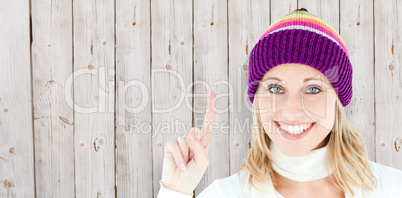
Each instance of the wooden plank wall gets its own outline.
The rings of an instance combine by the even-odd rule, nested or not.
[[[1,45],[0,50],[0,197],[35,197],[35,173],[33,125],[31,66],[30,31],[30,8],[28,0],[15,1],[11,0],[6,0],[1,2],[0,11],[0,41]]]
[[[194,9],[193,17],[193,36],[194,40],[193,57],[193,88],[194,95],[193,100],[193,106],[194,110],[193,119],[194,127],[202,128],[204,118],[207,104],[207,95],[209,91],[222,94],[217,97],[216,107],[218,111],[216,114],[212,131],[210,150],[218,151],[220,152],[210,152],[209,156],[211,165],[206,171],[203,178],[198,186],[195,190],[196,196],[217,178],[223,178],[230,174],[229,137],[229,97],[228,93],[229,87],[227,83],[230,71],[228,69],[228,26],[227,1],[215,0],[195,0],[193,5]]]
[[[152,148],[153,162],[146,162],[153,167],[153,171],[152,177],[142,178],[136,178],[131,185],[141,181],[147,180],[147,185],[153,184],[153,189],[154,195],[157,195],[159,188],[159,180],[161,179],[164,147],[167,140],[183,135],[191,128],[192,119],[193,115],[191,110],[193,102],[192,97],[193,89],[188,87],[193,81],[193,71],[192,62],[193,52],[192,25],[193,21],[192,14],[193,1],[183,0],[155,0],[151,2],[151,41],[152,45],[151,56],[152,81],[151,89],[152,105]],[[179,123],[177,126],[172,123]]]
[[[347,46],[353,66],[353,99],[346,108],[347,116],[362,132],[367,145],[370,160],[402,170],[402,132],[399,128],[402,118],[402,39],[402,4],[396,0],[377,1],[371,0],[260,0],[240,1],[210,0],[204,1],[168,0],[117,0],[113,1],[101,0],[82,1],[26,0],[19,1],[5,0],[0,7],[0,197],[157,197],[161,175],[165,141],[185,134],[193,126],[201,127],[205,111],[207,93],[214,90],[217,94],[217,109],[210,150],[210,165],[195,192],[196,196],[216,179],[235,174],[249,147],[252,120],[250,103],[247,96],[248,56],[260,36],[269,25],[294,9],[304,7],[327,22],[340,33]]]
[[[75,186],[76,196],[81,197],[112,197],[115,193],[115,131],[114,102],[115,95],[114,90],[115,57],[114,22],[114,2],[106,0],[92,0],[88,1],[73,1],[73,24],[72,28],[74,36],[73,43],[74,50],[73,54],[74,86],[73,90],[74,108],[74,136],[75,170]]]
[[[33,99],[32,97],[34,115],[33,120],[34,125],[35,165],[35,184],[37,197],[72,197],[75,195],[74,170],[75,159],[74,146],[74,115],[72,104],[69,105],[67,101],[73,101],[72,94],[66,95],[72,97],[65,101],[65,90],[72,90],[73,85],[72,81],[66,83],[73,70],[73,61],[72,24],[73,20],[72,15],[72,1],[59,1],[35,0],[31,2],[32,28],[32,42],[31,47],[32,63],[32,81]]]
[[[150,1],[131,0],[129,1],[116,1],[116,94],[116,156],[116,175],[117,197],[152,197],[153,193],[152,174],[153,176],[152,160],[153,154],[152,150],[151,113],[151,94],[150,90],[151,84],[151,58]]]
[[[376,131],[375,136],[377,142],[375,146],[376,150],[377,162],[402,169],[402,159],[401,155],[402,141],[402,131],[399,126],[401,125],[402,116],[401,112],[402,108],[402,70],[401,66],[402,60],[402,2],[395,0],[389,0],[382,2],[374,1],[375,31],[375,74],[374,78],[375,86],[375,115]]]

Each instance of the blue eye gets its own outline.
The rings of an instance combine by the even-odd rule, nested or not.
[[[274,85],[270,85],[267,89],[270,93],[283,93],[282,89],[281,89],[279,85],[278,87],[275,83]],[[307,93],[316,94],[320,92],[321,90],[317,87],[310,87],[306,90],[308,90]]]
[[[310,90],[315,90],[317,91],[308,92],[311,93],[315,94],[321,91],[319,88],[315,87],[311,87],[307,89]]]
[[[275,92],[280,90],[282,89],[278,86],[276,85],[272,85],[268,87],[269,92],[274,93],[278,93],[280,92]],[[271,91],[271,90],[275,90],[276,91]]]

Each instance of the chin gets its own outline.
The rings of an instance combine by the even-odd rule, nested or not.
[[[312,150],[311,148],[307,148],[303,146],[288,146],[282,147],[278,145],[278,148],[286,155],[290,157],[296,157],[301,156],[306,154]]]
[[[314,143],[310,142],[297,142],[279,141],[274,141],[275,145],[279,148],[282,153],[290,157],[296,157],[304,155],[313,150],[317,148],[320,144],[323,141],[326,141],[329,136],[329,134],[326,138],[325,136],[322,141],[319,142]]]

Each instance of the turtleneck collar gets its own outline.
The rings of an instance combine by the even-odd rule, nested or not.
[[[324,178],[332,174],[332,170],[327,169],[327,164],[330,165],[327,158],[328,148],[328,144],[321,148],[310,151],[302,156],[292,157],[285,155],[271,140],[270,149],[273,155],[272,156],[271,163],[273,168],[276,172],[282,176],[291,180],[302,182],[312,181]]]

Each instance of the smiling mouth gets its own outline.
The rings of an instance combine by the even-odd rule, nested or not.
[[[311,123],[310,126],[307,127],[302,129],[294,129],[293,126],[288,127],[284,127],[289,129],[287,130],[283,129],[280,124],[276,121],[274,121],[275,124],[278,130],[283,137],[290,140],[297,140],[301,139],[307,135],[315,125],[317,123],[315,122]]]

